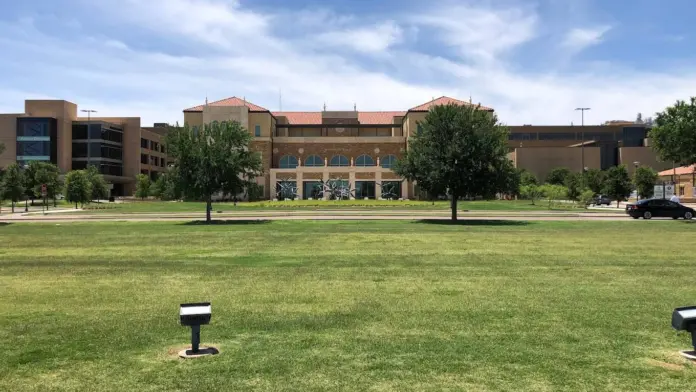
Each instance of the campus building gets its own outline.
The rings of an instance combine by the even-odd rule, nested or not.
[[[417,185],[405,181],[392,171],[392,167],[408,147],[409,138],[418,133],[428,111],[432,106],[444,104],[474,105],[474,103],[446,97],[441,97],[406,110],[384,111],[332,110],[310,111],[272,111],[241,98],[234,97],[204,104],[184,110],[184,122],[194,127],[217,121],[238,120],[253,136],[252,148],[261,154],[264,164],[264,175],[255,181],[263,187],[264,197],[270,199],[290,196],[305,199],[318,197],[319,184],[329,181],[350,184],[357,198],[380,198],[388,189],[390,198],[414,199],[421,196]],[[24,113],[0,115],[0,141],[7,147],[0,157],[0,168],[17,161],[22,166],[34,160],[56,163],[62,172],[85,168],[88,163],[96,165],[109,183],[113,184],[112,195],[133,195],[136,175],[145,174],[155,180],[167,167],[166,147],[163,143],[167,124],[157,124],[153,127],[142,127],[139,117],[103,117],[78,109],[76,104],[62,100],[26,100]],[[636,165],[647,165],[659,171],[671,168],[671,164],[658,161],[647,139],[647,127],[625,121],[602,125],[575,126],[571,125],[549,126],[522,125],[509,127],[509,157],[518,168],[525,168],[543,180],[552,168],[563,167],[579,172],[586,168],[605,169],[624,162],[632,174]],[[289,185],[294,195],[287,195],[282,185]],[[482,110],[493,112],[493,108],[477,105]]]
[[[448,104],[473,105],[473,103],[446,97],[441,97],[409,109],[398,111],[360,111],[356,109],[343,111],[325,110],[313,112],[272,111],[241,98],[233,97],[184,109],[184,121],[191,126],[199,126],[216,121],[234,120],[239,122],[254,135],[253,148],[263,156],[265,176],[257,178],[257,183],[263,186],[266,198],[287,198],[279,184],[291,183],[297,198],[317,198],[318,183],[333,180],[347,182],[354,188],[356,198],[380,198],[383,189],[390,189],[390,197],[409,199],[420,197],[417,185],[406,182],[390,169],[408,147],[408,139],[417,134],[428,111],[434,105]],[[610,123],[605,125],[575,126],[534,126],[530,125],[510,126],[509,155],[516,167],[527,169],[543,180],[552,168],[563,167],[579,172],[586,168],[606,169],[624,162],[632,174],[636,164],[650,166],[660,171],[672,166],[658,161],[646,138],[648,129],[643,124],[623,123]],[[493,108],[477,105],[480,109],[493,112]]]
[[[107,182],[113,185],[111,192],[113,196],[132,195],[135,187],[135,177],[142,172],[155,178],[159,172],[164,171],[166,166],[166,151],[162,141],[166,128],[162,127],[143,128],[139,117],[99,117],[94,113],[79,110],[76,104],[63,100],[26,100],[24,112],[13,114],[0,114],[0,142],[4,143],[6,149],[0,156],[0,168],[15,162],[23,166],[32,161],[46,161],[57,165],[62,173],[76,169],[85,169],[89,163],[97,166]]]

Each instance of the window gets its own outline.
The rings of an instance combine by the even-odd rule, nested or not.
[[[679,196],[684,196],[685,192],[685,187],[684,185],[680,185],[679,190]]]
[[[535,133],[510,133],[509,136],[509,140],[519,141],[530,140],[536,140],[537,138]]]
[[[141,138],[141,148],[149,149],[149,144],[147,139]]]
[[[374,199],[375,197],[375,187],[376,183],[373,181],[356,181],[355,197],[358,199],[365,199],[363,198]]]
[[[386,168],[392,168],[396,162],[397,158],[393,155],[388,155],[381,158],[380,163],[381,167]]]
[[[161,165],[161,167],[165,167],[166,165],[166,161],[163,157],[160,161]]]
[[[161,151],[162,153],[166,153],[166,150],[165,145],[161,145]]]
[[[355,162],[355,166],[362,167],[375,166],[375,163],[372,157],[363,154],[363,155],[358,156]]]
[[[151,149],[155,151],[159,151],[159,143],[152,141],[150,142],[151,148]]]
[[[140,159],[141,164],[148,164],[148,155],[146,154],[141,154],[141,161]]]
[[[260,137],[261,135],[261,129],[260,125],[255,125],[255,137]]]
[[[309,155],[305,160],[305,166],[314,167],[320,167],[324,166],[324,161],[320,156],[316,155]]]
[[[538,135],[538,140],[575,140],[577,135],[573,132],[567,133],[569,132],[552,133],[554,132],[540,132]]]
[[[422,127],[420,123],[418,123],[417,126],[417,130],[416,134],[419,135],[422,133]]]
[[[283,169],[286,169],[291,168],[289,169],[296,168],[298,165],[298,161],[296,157],[288,155],[287,155],[280,158],[279,167]]]
[[[329,162],[329,166],[340,167],[345,167],[350,166],[350,164],[348,158],[342,155],[335,155],[337,156],[333,156]]]

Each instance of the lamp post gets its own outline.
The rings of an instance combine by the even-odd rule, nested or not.
[[[584,112],[587,111],[591,110],[591,108],[587,108],[581,107],[574,110],[578,111],[581,111],[581,158],[582,162],[581,164],[583,168],[585,167],[584,154],[584,143],[585,145],[584,136]]]
[[[28,200],[26,196],[26,190],[25,192],[25,212],[28,212]],[[29,167],[29,165],[25,164],[21,167],[23,168],[25,172],[24,173],[26,176],[26,171]]]
[[[85,166],[89,166],[91,157],[91,148],[90,143],[91,129],[91,114],[97,112],[96,110],[86,109],[82,109],[81,112],[87,113],[88,118],[87,137],[87,165]]]
[[[640,164],[640,162],[638,161],[637,161],[633,162],[633,164],[635,169],[634,172],[634,180],[636,177],[638,168]],[[639,196],[638,189],[636,189],[636,200],[638,201],[640,200]]]

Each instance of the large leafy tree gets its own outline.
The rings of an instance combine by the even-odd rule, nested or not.
[[[65,177],[65,196],[67,201],[75,204],[75,208],[78,209],[78,203],[83,204],[88,202],[92,196],[91,184],[85,170],[74,170],[67,173]]]
[[[24,183],[25,185],[24,175],[23,171],[18,164],[14,163],[8,165],[3,176],[3,180],[0,189],[3,194],[3,198],[12,201],[12,212],[14,212],[15,205],[25,194]]]
[[[25,193],[26,197],[31,200],[33,206],[34,200],[40,196],[40,190],[37,194],[35,191],[37,189],[36,174],[37,171],[40,166],[41,162],[37,161],[31,161],[29,164],[23,167],[24,173],[24,177],[23,175]]]
[[[453,222],[457,220],[457,199],[463,197],[488,196],[510,191],[512,181],[506,177],[514,171],[507,155],[508,129],[499,123],[496,115],[473,106],[462,106],[450,104],[433,106],[421,124],[422,132],[409,140],[409,148],[397,163],[393,171],[411,181],[416,181],[419,187],[432,194],[441,194],[445,189],[450,196]]]
[[[568,198],[573,201],[578,201],[583,190],[583,181],[581,173],[571,173],[565,178],[565,182],[564,184],[567,189],[566,193]]]
[[[177,181],[178,179],[177,169],[171,166],[167,171],[159,175],[157,179],[150,189],[150,194],[162,200],[176,200],[181,198],[181,190]]]
[[[520,186],[534,185],[538,185],[538,180],[536,176],[534,174],[527,170],[522,168],[523,169],[519,169],[520,181]]]
[[[630,196],[632,189],[632,182],[628,173],[625,165],[613,166],[607,171],[606,178],[604,185],[603,193],[617,201],[617,209],[620,205],[620,202]]]
[[[56,165],[46,162],[38,162],[34,175],[35,177],[35,184],[34,194],[41,195],[41,186],[45,184],[48,198],[52,198],[54,203],[54,208],[56,205],[56,197],[62,187],[60,179],[60,171]]]
[[[667,162],[673,162],[680,165],[690,165],[696,163],[696,97],[692,97],[689,102],[678,100],[675,105],[667,108],[662,112],[656,114],[654,125],[649,134],[653,147],[657,152],[661,160]]]
[[[653,169],[646,166],[642,166],[637,168],[634,174],[634,184],[639,196],[643,198],[651,198],[654,193],[654,186],[656,182],[658,177],[658,173]]]
[[[168,154],[173,158],[175,172],[178,176],[177,182],[185,192],[185,196],[206,200],[206,221],[211,222],[212,196],[217,193],[227,193],[236,194],[252,183],[251,179],[262,174],[263,168],[260,154],[250,150],[249,145],[252,139],[251,135],[238,121],[216,122],[197,128],[187,126],[171,128],[167,135]]]
[[[607,174],[599,169],[589,169],[583,173],[584,181],[584,186],[594,192],[594,194],[599,194],[603,191],[605,178]]]
[[[108,198],[109,194],[109,190],[108,185],[103,176],[99,171],[96,166],[92,165],[88,165],[85,174],[90,185],[90,200],[97,200],[104,199]]]

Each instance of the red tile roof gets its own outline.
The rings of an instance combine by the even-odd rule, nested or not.
[[[209,106],[247,106],[251,112],[267,112],[268,110],[243,99],[235,97],[228,98],[208,103]],[[185,108],[184,112],[199,112],[203,111],[205,104],[186,109]]]
[[[423,104],[410,109],[409,111],[428,111],[431,106],[452,104],[470,106],[477,106],[477,104],[473,104],[468,102],[455,99],[450,97],[442,96],[442,97],[435,99]],[[493,111],[493,109],[485,106],[480,106],[481,110]]]
[[[362,124],[393,124],[395,116],[404,116],[407,112],[399,111],[385,111],[383,112],[358,112],[358,121]],[[272,114],[276,117],[286,117],[289,124],[322,124],[322,112],[273,112]]]
[[[679,175],[683,175],[687,174],[691,175],[694,171],[694,166],[696,166],[696,165],[692,165],[688,166],[685,166],[676,168],[676,174]],[[671,176],[675,173],[675,169],[670,169],[663,171],[659,172],[659,176]]]

